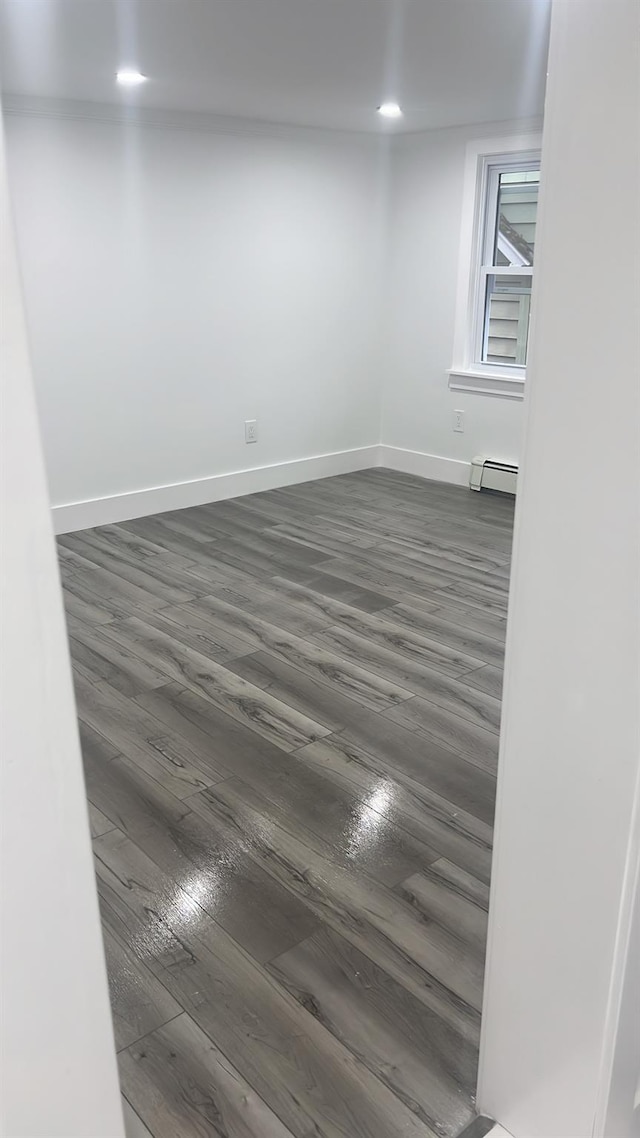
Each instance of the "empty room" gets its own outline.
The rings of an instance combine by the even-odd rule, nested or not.
[[[633,1024],[632,944],[638,937],[637,651],[631,614],[637,593],[631,434],[637,395],[637,275],[612,238],[608,171],[617,170],[615,200],[633,241],[634,5],[628,0],[222,0],[0,0],[7,340],[6,549],[6,706],[12,713],[3,814],[7,943],[3,973],[6,1138],[478,1138],[632,1138],[640,1116],[640,1062]],[[620,388],[615,415],[601,385],[610,367]]]

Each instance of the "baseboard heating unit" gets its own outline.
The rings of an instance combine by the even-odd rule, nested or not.
[[[506,463],[483,456],[477,456],[472,460],[470,479],[470,489],[477,491],[484,489],[495,490],[515,495],[517,490],[518,467],[514,464]]]

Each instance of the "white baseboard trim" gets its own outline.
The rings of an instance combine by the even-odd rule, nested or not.
[[[119,494],[107,497],[54,506],[52,510],[55,534],[61,534],[132,519],[172,510],[180,509],[326,477],[365,469],[379,465],[379,447],[375,445],[356,449],[291,461],[179,483]]]
[[[172,510],[181,509],[327,477],[380,466],[432,480],[468,486],[470,473],[470,463],[415,451],[383,445],[365,447],[255,468],[100,498],[55,506],[52,510],[55,534],[62,534],[133,519]]]
[[[379,456],[378,465],[432,480],[468,487],[469,483],[471,464],[467,462],[416,451],[384,445],[380,445],[379,450]]]

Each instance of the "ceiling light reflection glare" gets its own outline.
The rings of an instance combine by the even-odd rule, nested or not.
[[[116,79],[119,85],[129,87],[137,86],[147,81],[147,77],[143,75],[138,71],[133,69],[119,69],[116,75]]]
[[[403,113],[399,105],[394,102],[385,102],[377,108],[378,113],[383,117],[389,119],[396,119],[401,118]]]

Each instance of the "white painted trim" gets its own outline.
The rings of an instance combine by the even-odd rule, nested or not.
[[[308,139],[316,142],[329,141],[333,143],[342,140],[350,146],[359,142],[369,145],[379,142],[379,135],[366,132],[317,127],[204,112],[173,110],[169,108],[138,107],[92,101],[37,96],[7,95],[3,101],[4,114],[53,119],[80,120],[110,124],[122,124],[154,129],[173,129],[235,136],[268,137],[278,139]]]
[[[316,126],[199,111],[184,111],[168,108],[140,107],[94,101],[8,93],[3,96],[3,114],[69,119],[86,119],[97,122],[135,124],[148,127],[203,131],[222,134],[280,137],[307,137],[318,142],[324,138],[333,142],[342,139],[351,146],[358,141],[368,144],[378,144],[381,140],[395,148],[401,142],[414,142],[426,135],[441,133],[468,135],[469,125],[409,129],[394,126],[394,133],[380,133],[380,123],[367,130]],[[506,136],[515,133],[527,135],[542,130],[542,119],[534,118],[473,125],[480,139],[484,131],[491,136],[502,130]]]
[[[449,389],[519,400],[524,400],[525,379],[516,377],[500,375],[488,372],[480,372],[459,368],[453,368],[448,371]]]
[[[379,465],[384,467],[436,481],[446,482],[455,485],[468,486],[471,466],[469,462],[391,446],[381,445],[379,449]]]
[[[622,1132],[632,1116],[640,1119],[640,1041],[637,1022],[640,988],[640,770],[639,764],[635,792],[628,850],[624,874],[603,1043],[599,1084],[593,1135],[607,1135]]]
[[[123,493],[91,500],[52,506],[55,533],[59,534],[132,519],[161,512],[203,504],[339,474],[365,469],[379,464],[379,447],[375,445],[360,448],[207,477],[195,480]]]
[[[2,300],[0,363],[3,381],[0,423],[0,562],[2,639],[0,649],[0,752],[2,756],[0,909],[2,913],[0,985],[0,1052],[2,1056],[0,1135],[124,1138],[117,1068],[100,925],[70,661],[31,367],[18,260],[11,216],[3,132],[0,121],[0,293]],[[28,801],[30,824],[26,825],[22,807]]]
[[[627,140],[637,134],[638,37],[636,5],[602,0],[553,3],[536,254],[538,266],[530,341],[531,370],[510,594],[488,944],[477,1099],[479,1110],[503,1120],[516,1135],[619,1137],[633,1133],[631,1093],[627,1098],[625,1124],[613,1126],[602,1107],[610,1095],[611,1044],[619,1009],[630,1012],[631,1024],[618,1040],[627,1070],[637,1076],[637,1002],[625,1008],[627,992],[619,980],[639,959],[628,960],[632,804],[638,769],[637,635],[638,587],[637,468],[639,282],[631,259],[618,267],[602,202],[607,197],[611,169],[617,172],[619,217],[636,214],[639,171]],[[615,407],[601,399],[602,376],[610,369],[612,341],[619,359],[634,360],[623,372]],[[622,274],[614,304],[593,288],[591,265],[596,262],[601,276]],[[575,430],[560,433],[555,426],[571,413],[580,390],[580,420]],[[591,603],[604,578],[614,582],[604,607]],[[615,410],[619,404],[633,408],[621,420]],[[598,452],[598,465],[583,462],[591,451]],[[583,336],[566,337],[566,328],[585,330]],[[530,841],[534,826],[545,841]]]
[[[379,466],[454,485],[469,486],[471,463],[440,456],[383,445],[372,445],[365,447],[239,471],[215,475],[200,479],[117,494],[106,497],[52,506],[54,533],[61,534],[208,503]]]
[[[403,144],[410,145],[420,141],[425,134],[432,136],[439,134],[453,138],[457,136],[468,142],[471,130],[474,139],[479,143],[483,139],[491,141],[497,138],[508,138],[514,135],[540,135],[543,127],[543,117],[501,120],[489,123],[463,124],[452,126],[412,128],[402,127],[393,136],[392,141],[395,149]]]
[[[476,324],[478,266],[482,264],[482,247],[484,235],[484,213],[486,204],[485,181],[488,168],[492,163],[518,153],[527,154],[541,152],[542,138],[540,131],[532,133],[518,133],[507,137],[475,138],[468,143],[466,153],[462,214],[461,218],[458,275],[455,317],[452,371],[460,373],[474,371],[480,375],[480,368],[472,366],[477,329]],[[487,386],[482,393],[491,395],[500,393]],[[465,390],[479,391],[477,385]]]

